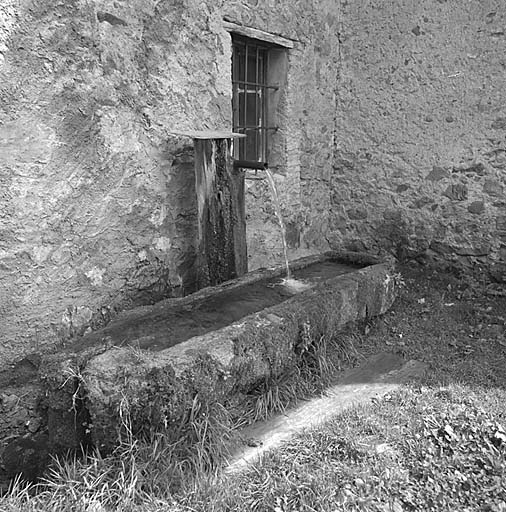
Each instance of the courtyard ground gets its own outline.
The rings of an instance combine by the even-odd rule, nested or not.
[[[405,266],[401,270],[405,285],[392,309],[381,318],[356,326],[339,335],[339,344],[350,351],[349,364],[356,364],[373,353],[390,352],[425,363],[428,369],[423,377],[400,389],[343,412],[322,426],[302,434],[240,474],[224,475],[218,469],[209,474],[202,470],[196,479],[190,475],[175,488],[159,478],[162,451],[129,443],[117,459],[90,458],[87,463],[61,463],[50,477],[48,484],[37,493],[20,485],[10,494],[0,498],[0,511],[61,511],[104,512],[109,510],[162,511],[192,511],[251,510],[281,512],[296,511],[401,511],[406,510],[506,512],[506,287],[502,284],[488,283],[464,274],[459,276],[415,266]]]

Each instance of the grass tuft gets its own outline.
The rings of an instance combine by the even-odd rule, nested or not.
[[[422,271],[409,274],[396,306],[383,317],[353,331],[335,333],[330,317],[302,325],[296,350],[299,364],[290,372],[258,387],[249,397],[249,412],[243,413],[203,396],[193,395],[186,414],[175,428],[151,432],[143,439],[134,439],[127,400],[122,404],[123,434],[120,446],[106,458],[95,452],[80,459],[58,459],[44,481],[35,487],[16,480],[7,494],[0,498],[0,512],[68,512],[255,511],[363,511],[367,512],[438,511],[471,511],[506,512],[506,404],[504,294],[490,296],[462,283],[451,276],[438,276]],[[283,411],[296,399],[321,393],[333,380],[336,370],[355,365],[360,358],[359,350],[368,354],[392,350],[427,363],[431,369],[422,386],[409,387],[343,413],[332,421],[293,440],[241,474],[221,475],[218,467],[233,440],[236,426]]]
[[[266,419],[277,413],[284,413],[286,409],[298,401],[319,395],[335,381],[343,367],[355,366],[357,362],[362,357],[356,348],[358,336],[356,328],[350,329],[344,333],[336,328],[331,319],[323,315],[311,323],[306,321],[301,325],[298,342],[295,348],[297,357],[295,366],[285,373],[278,376],[274,376],[259,384],[249,395],[249,405],[241,412],[243,425]]]

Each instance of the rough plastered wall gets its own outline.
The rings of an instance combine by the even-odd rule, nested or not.
[[[286,227],[289,259],[330,249],[327,237],[330,202],[329,185],[332,168],[336,80],[338,73],[338,6],[336,0],[299,0],[295,1],[251,0],[240,4],[226,1],[225,17],[231,21],[247,26],[258,28],[293,40],[294,48],[289,50],[287,75],[276,124],[280,128],[276,138],[282,142],[272,149],[281,154],[275,160],[274,174]],[[267,181],[246,180],[247,200],[246,210],[247,220],[248,250],[250,269],[281,262],[283,258],[283,245]]]
[[[331,244],[393,253],[397,257],[418,257],[450,262],[465,268],[487,266],[498,280],[504,276],[506,256],[506,199],[504,195],[506,160],[506,3],[502,0],[465,1],[461,0],[343,0],[340,33],[341,70],[338,85],[338,108],[335,155],[332,178]]]
[[[291,257],[328,247],[323,236],[328,218],[333,122],[332,103],[335,85],[336,8],[335,1],[174,0],[3,0],[0,5],[0,368],[25,354],[63,345],[65,341],[106,323],[117,311],[188,291],[193,286],[196,227],[195,197],[191,141],[171,135],[171,130],[231,129],[230,35],[222,27],[223,18],[294,39],[280,125],[284,135],[286,159],[276,171],[288,226]],[[248,239],[251,267],[281,261],[281,243],[264,181],[248,183]]]

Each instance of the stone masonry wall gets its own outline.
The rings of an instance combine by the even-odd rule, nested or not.
[[[326,248],[334,118],[334,102],[337,68],[337,4],[331,0],[205,0],[178,0],[163,2],[152,0],[2,0],[0,7],[0,368],[31,352],[45,351],[106,323],[117,311],[188,291],[193,287],[196,228],[196,209],[191,141],[171,135],[171,130],[231,129],[231,38],[222,25],[222,18],[294,39],[279,130],[283,134],[285,159],[276,170],[287,227],[291,258]],[[248,182],[248,244],[251,268],[282,261],[281,243],[265,181]]]
[[[0,7],[0,369],[27,354],[61,346],[67,340],[104,325],[120,310],[192,291],[195,277],[196,207],[191,141],[170,132],[187,130],[231,128],[231,40],[222,23],[224,19],[294,40],[281,102],[275,178],[278,182],[291,259],[330,248],[359,250],[447,262],[464,267],[488,267],[496,279],[504,279],[506,264],[506,200],[504,196],[506,160],[506,6],[502,0],[465,1],[457,0],[173,0],[2,0]],[[247,226],[250,269],[281,262],[282,246],[266,181],[247,181]]]
[[[489,268],[496,279],[504,279],[506,264],[506,198],[504,194],[506,175],[506,6],[503,0],[466,1],[456,0],[359,0],[342,2],[340,34],[340,76],[338,82],[336,140],[332,179],[331,231],[329,238],[334,246],[391,253],[400,258],[413,257],[446,262],[465,268]]]

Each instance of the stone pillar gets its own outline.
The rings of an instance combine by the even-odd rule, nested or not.
[[[215,132],[193,132],[185,134],[194,138],[195,154],[195,173],[198,214],[197,273],[197,289],[216,285],[227,280],[240,276],[247,272],[247,258],[244,183],[244,172],[234,168],[231,153],[231,142],[238,134]]]

